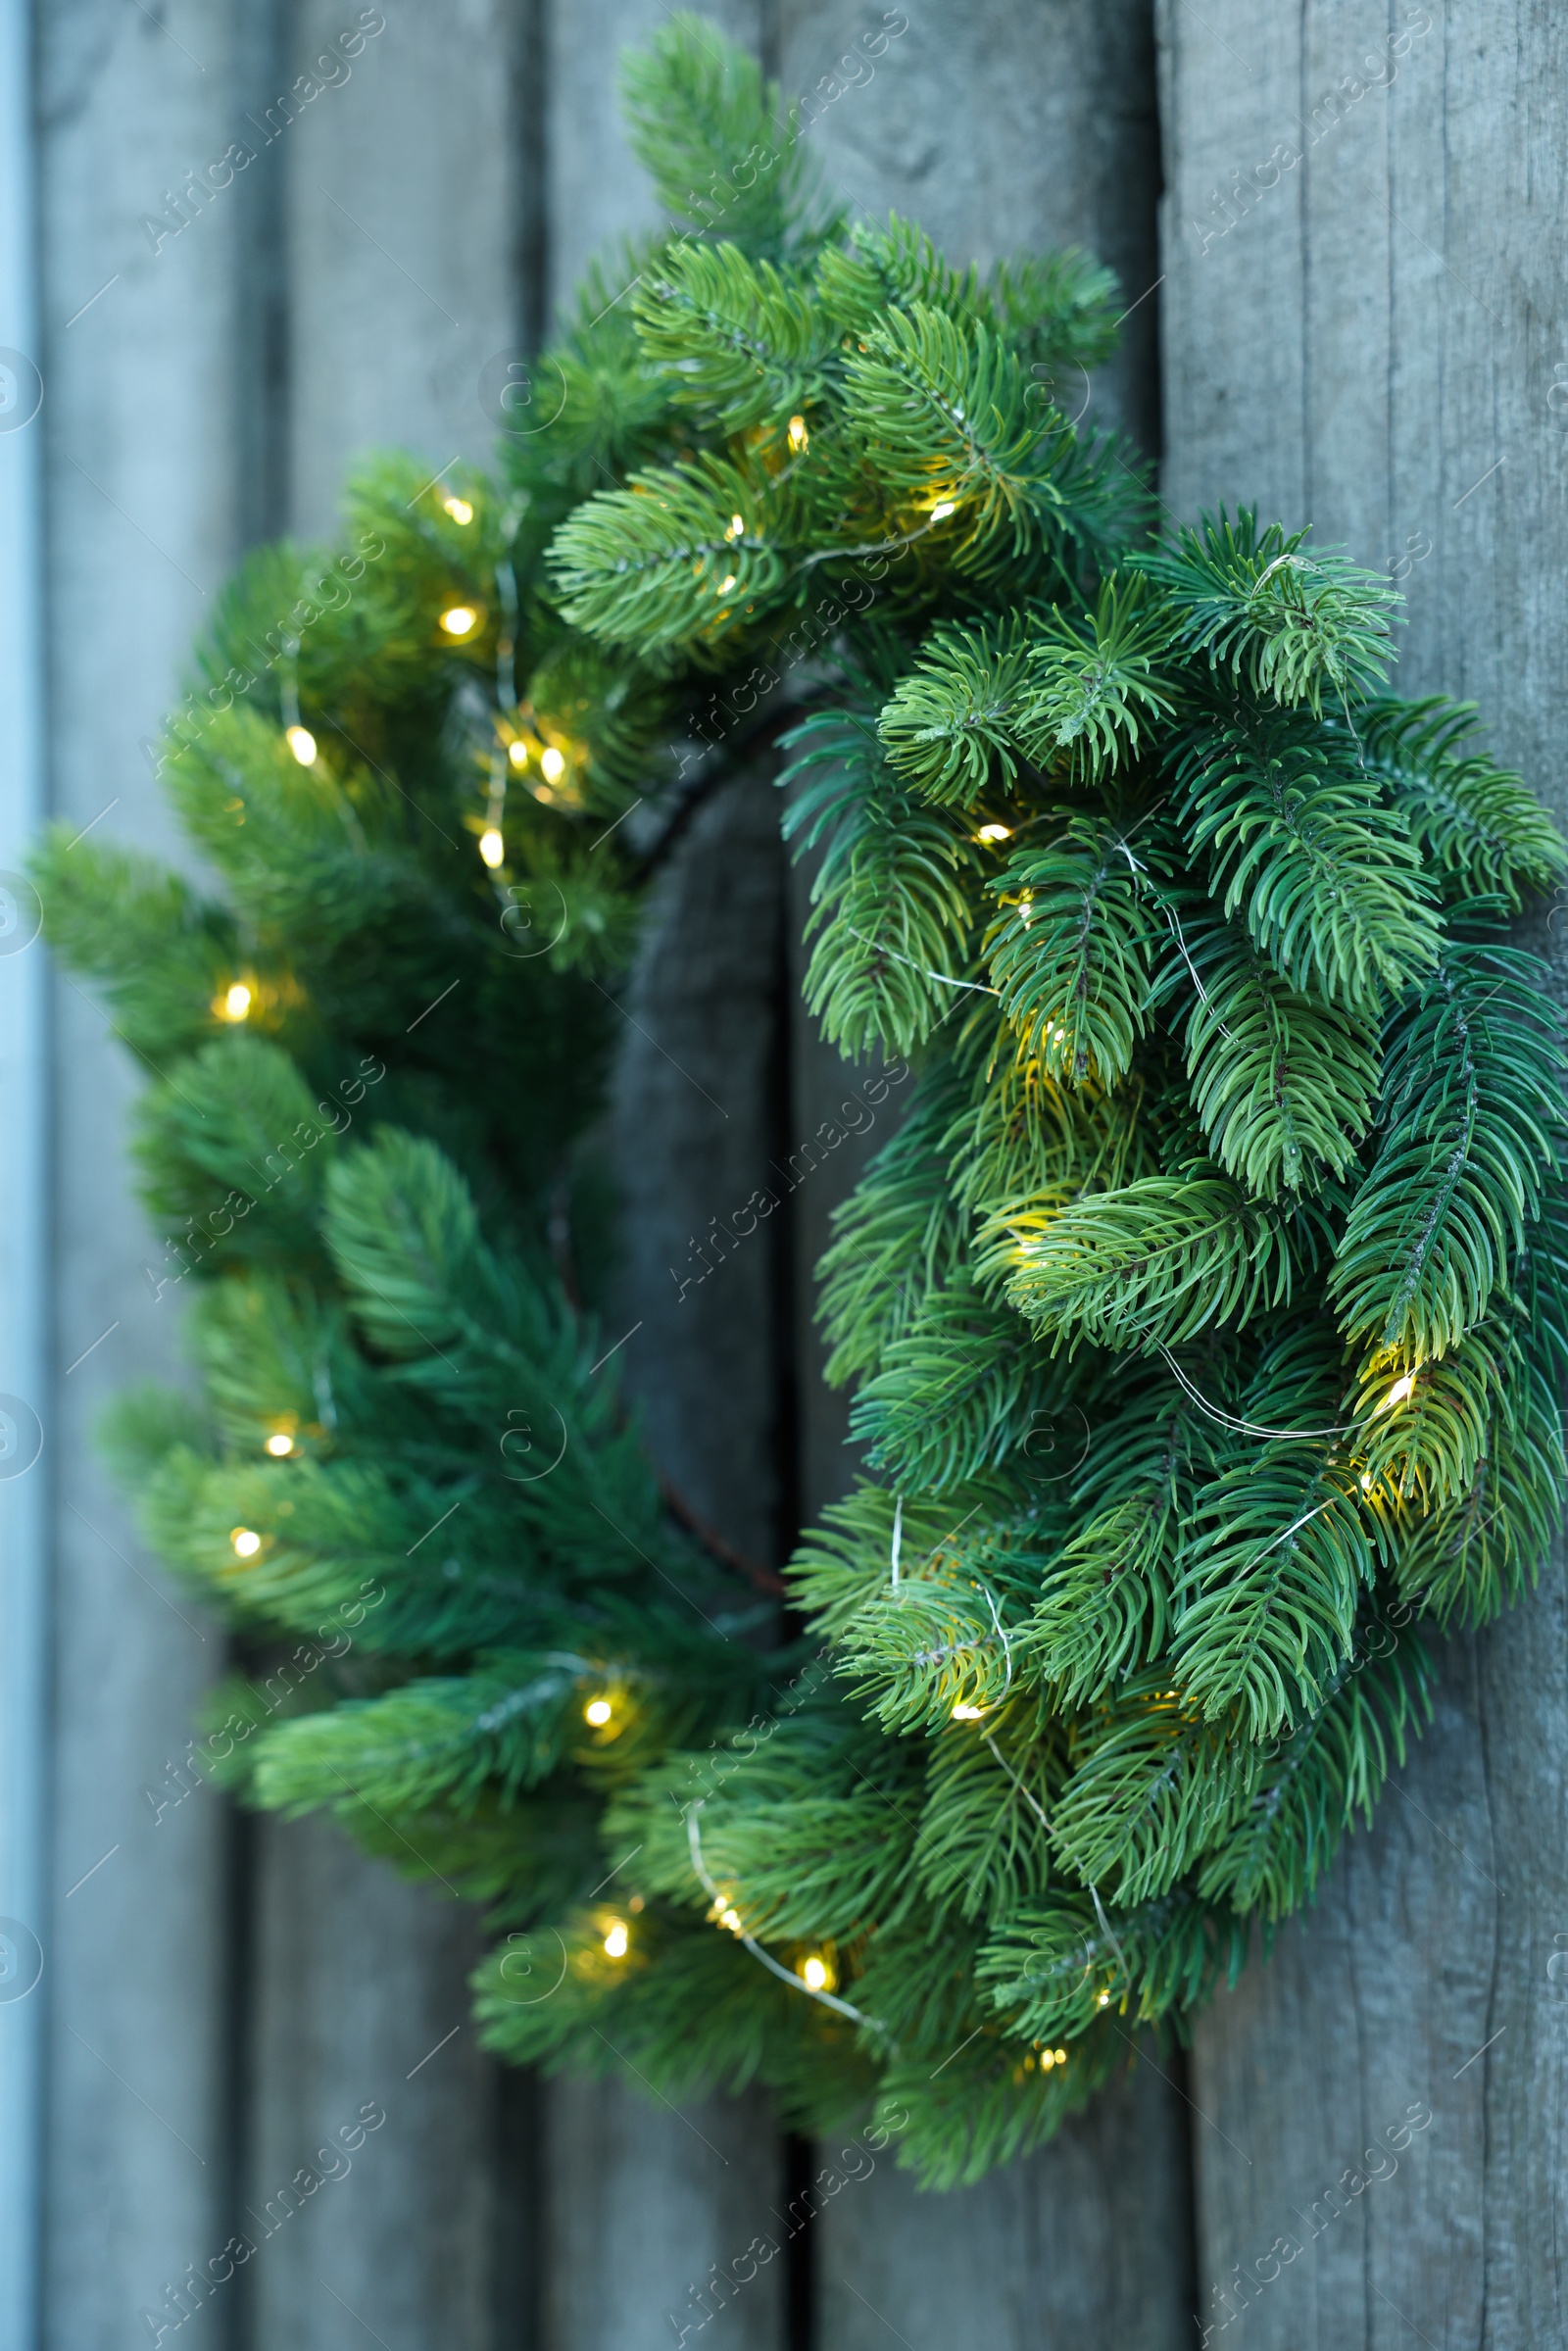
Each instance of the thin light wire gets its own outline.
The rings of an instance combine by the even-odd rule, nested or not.
[[[879,2033],[894,2050],[896,2046],[883,2024],[837,1996],[809,1984],[771,1956],[755,1938],[743,1932],[736,1937],[753,1956],[789,1987],[815,2000],[856,2023]],[[706,1798],[693,1805],[687,1813],[688,1846],[694,1871],[714,1903],[731,1908],[708,1871],[703,1857],[697,1817]]]
[[[1208,1418],[1231,1431],[1266,1439],[1316,1439],[1353,1433],[1357,1424],[1353,1423],[1315,1429],[1276,1429],[1231,1416],[1209,1402],[1188,1379],[1168,1349],[1162,1347],[1159,1350],[1167,1368],[1189,1397]]]

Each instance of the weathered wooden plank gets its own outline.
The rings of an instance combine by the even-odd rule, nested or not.
[[[222,2247],[222,1820],[206,1798],[158,1815],[139,1789],[157,1785],[223,1653],[220,1636],[158,1580],[97,1457],[90,1432],[106,1399],[134,1376],[176,1369],[174,1305],[157,1302],[140,1267],[153,1250],[125,1179],[123,1122],[141,1078],[88,999],[63,979],[56,990],[56,1382],[47,1421],[57,1514],[52,1918],[44,1932],[50,1986],[50,2108],[45,2207],[45,2340],[84,2351],[116,2351],[190,2264],[202,2266]],[[140,745],[172,703],[191,634],[236,552],[232,457],[239,402],[232,344],[233,218],[218,199],[160,239],[138,225],[189,172],[223,155],[236,98],[233,13],[221,0],[184,0],[156,17],[87,0],[37,21],[50,562],[48,621],[53,807],[75,823],[172,851],[171,825]]]
[[[481,1943],[476,1914],[437,1886],[414,1886],[360,1853],[331,1823],[268,1824],[255,1896],[252,2118],[239,2227],[257,2250],[240,2273],[249,2342],[334,2350],[364,2327],[394,2351],[423,2351],[430,2343],[486,2351],[495,2339],[496,2069],[476,2046],[466,1980]]]
[[[619,1345],[627,1393],[639,1402],[652,1454],[687,1508],[725,1544],[763,1568],[778,1563],[781,1496],[776,1356],[783,1226],[767,1218],[736,1242],[732,1220],[756,1191],[778,1188],[773,1171],[782,958],[782,878],[775,797],[760,776],[731,784],[700,809],[654,889],[637,967],[613,992],[625,1019],[606,1138],[618,1188],[622,1253],[605,1343]],[[546,2087],[547,2342],[561,2351],[634,2350],[673,2341],[667,2312],[696,2330],[712,2303],[696,2300],[715,2263],[727,2274],[783,2197],[778,2132],[762,2100],[712,2101],[685,2114],[616,2080],[595,2084],[561,2080]],[[723,2340],[762,2350],[779,2342],[785,2265],[770,2263],[714,2325]]]
[[[883,219],[890,208],[918,220],[954,259],[989,262],[1010,252],[1072,242],[1087,244],[1119,270],[1131,305],[1155,282],[1152,35],[1145,7],[1089,8],[1072,0],[1026,11],[993,0],[957,20],[792,0],[783,18],[783,81],[806,104],[831,184],[856,212]],[[965,2338],[978,2329],[1005,2345],[1057,2339],[1174,2346],[1186,2327],[1189,2206],[1185,2112],[1172,2088],[1146,2068],[1039,2156],[961,2194],[919,2199],[888,2150],[871,2179],[840,2191],[814,2224],[819,2339],[833,2351],[858,2351],[894,2333],[915,2342]],[[1122,355],[1097,383],[1052,387],[1069,414],[1130,429],[1152,448],[1158,418],[1153,358],[1154,300],[1133,311]],[[808,1516],[850,1483],[845,1402],[822,1388],[817,1334],[806,1327],[800,1337],[804,1508]],[[868,1151],[860,1144],[815,1173],[796,1200],[803,1324],[810,1311],[810,1270],[827,1237],[831,1209],[849,1191]],[[857,1080],[797,1014],[796,1125],[811,1135]],[[1137,2231],[1138,2265],[1116,2258],[1115,2244]]]
[[[851,2146],[835,2165],[831,2141],[820,2152],[824,2163],[842,2182],[817,2224],[819,2340],[836,2351],[880,2351],[892,2336],[919,2345],[975,2341],[1010,2346],[1114,2344],[1117,2351],[1170,2351],[1187,2340],[1190,2286],[1182,2250],[1187,2229],[1186,2113],[1156,2074],[1144,2065],[1103,2093],[1089,2116],[1043,2152],[966,2190],[926,2197],[893,2164],[893,2146],[866,2173],[867,2151]]]
[[[883,220],[891,208],[918,221],[953,258],[986,263],[1045,243],[1085,245],[1118,271],[1130,307],[1121,352],[1091,387],[1079,377],[1052,388],[1054,398],[1088,424],[1116,424],[1153,450],[1158,431],[1154,204],[1159,177],[1152,28],[1148,0],[1084,1],[980,0],[959,12],[880,10],[861,0],[787,0],[781,11],[782,83],[802,103],[830,183],[856,215]]]
[[[37,933],[37,907],[14,883],[45,808],[43,464],[45,430],[40,415],[33,26],[25,12],[0,16],[0,335],[6,347],[0,389],[0,1099],[6,1102],[7,1142],[0,1159],[0,1390],[7,1397],[0,1449],[0,2342],[30,2343],[38,2337],[47,2002],[38,1972],[48,1888],[50,1491],[28,1419],[49,1399],[49,970]]]
[[[479,1921],[438,1889],[405,1883],[327,1824],[262,1819],[250,1830],[248,2005],[240,2221],[259,2247],[241,2282],[247,2341],[337,2346],[354,2317],[397,2351],[439,2340],[459,2351],[482,2351],[509,2319],[494,2278],[500,2240],[514,2226],[497,2202],[499,2082],[473,2038],[466,1978],[480,1951]],[[480,399],[485,361],[515,349],[523,295],[517,277],[517,137],[512,118],[517,13],[494,0],[436,15],[399,7],[358,14],[316,0],[289,26],[251,113],[259,182],[273,173],[281,257],[284,509],[266,524],[316,533],[329,526],[346,467],[368,447],[409,446],[438,471],[457,455],[489,460],[496,429]],[[291,2217],[281,2213],[287,2182],[326,2169],[319,2153],[369,2100],[384,2106],[388,2123]]]
[[[700,810],[656,886],[637,967],[612,993],[626,1014],[606,1139],[619,1193],[621,1257],[606,1343],[619,1342],[627,1391],[640,1404],[652,1452],[685,1503],[727,1543],[762,1566],[777,1563],[780,1490],[774,1347],[780,1231],[765,1223],[738,1246],[720,1233],[767,1175],[775,1138],[782,886],[774,806],[762,783],[732,786]],[[649,2351],[703,2324],[710,2271],[742,2255],[783,2195],[778,2134],[761,2100],[718,2101],[679,2114],[619,2081],[552,2082],[544,2088],[544,2341],[564,2351]],[[547,11],[549,283],[554,306],[564,304],[590,257],[658,218],[647,187],[627,151],[616,103],[617,54],[666,21],[647,0],[597,0],[594,7]],[[780,2341],[784,2265],[774,2264],[710,2324],[720,2340],[769,2351]],[[731,35],[756,46],[760,12],[752,0],[714,12]]]
[[[310,0],[299,22],[283,86],[318,90],[291,122],[280,105],[262,119],[286,172],[293,527],[318,531],[330,521],[346,465],[368,449],[396,444],[421,451],[436,470],[458,455],[488,462],[497,434],[489,363],[517,351],[524,295],[516,272],[521,148],[531,132],[514,111],[519,13],[501,0],[468,0],[461,9],[346,11],[337,0]],[[346,57],[339,28],[384,16],[385,27]]]
[[[1568,133],[1568,44],[1560,16],[1529,5],[1386,10],[1342,1],[1266,19],[1231,0],[1212,9],[1161,8],[1161,64],[1166,129],[1167,496],[1176,513],[1249,497],[1403,579],[1409,601],[1398,684],[1479,697],[1496,751],[1521,765],[1560,815],[1568,814],[1559,585],[1568,531],[1568,393],[1554,393],[1565,326],[1556,249]],[[1352,1840],[1317,1909],[1199,2031],[1194,2093],[1214,2127],[1198,2132],[1204,2322],[1218,2334],[1243,2295],[1248,2342],[1300,2350],[1426,2339],[1505,2347],[1568,2340],[1555,2250],[1563,2223],[1562,1990],[1548,1973],[1568,1913],[1564,1869],[1565,1600],[1560,1561],[1537,1597],[1479,1640],[1448,1644],[1438,1722],[1383,1800],[1375,1834]],[[1365,2148],[1414,2102],[1434,2119],[1370,2185]]]

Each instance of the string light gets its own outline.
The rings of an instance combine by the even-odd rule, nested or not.
[[[720,585],[717,592],[721,597],[732,591],[737,583],[737,575],[731,572]]]
[[[802,1981],[810,1990],[823,1991],[832,1990],[834,1980],[833,1971],[827,1959],[822,1955],[813,1953],[805,1957],[800,1964],[799,1973]]]
[[[930,519],[933,523],[941,520],[952,514],[956,511],[956,501],[945,500],[934,505],[930,512]]]
[[[958,1721],[975,1721],[982,1718],[985,1709],[965,1702],[958,1702],[952,1708],[952,1719]]]
[[[549,746],[541,753],[540,761],[541,770],[546,780],[552,784],[558,783],[564,773],[566,764],[564,755],[555,746]]]
[[[981,826],[976,837],[980,842],[995,844],[1004,841],[1010,837],[1011,828],[993,822]]]
[[[725,539],[730,541],[739,540],[744,534],[744,518],[737,513],[732,516],[731,521],[724,533]]]
[[[485,828],[479,839],[479,853],[486,865],[492,869],[498,868],[505,858],[505,843],[501,831],[493,825]]]
[[[453,520],[460,525],[466,525],[472,521],[474,509],[468,501],[454,495],[444,500],[444,510]]]
[[[1406,1374],[1395,1383],[1389,1394],[1387,1404],[1391,1407],[1406,1399],[1413,1391],[1415,1379],[1413,1374]]]
[[[615,1920],[604,1937],[604,1950],[612,1959],[624,1958],[629,1946],[629,1929],[623,1921]]]
[[[286,1458],[294,1449],[294,1438],[282,1430],[270,1435],[266,1441],[266,1451],[274,1458]]]
[[[797,454],[804,453],[808,447],[808,434],[804,416],[796,415],[790,418],[788,428],[788,441],[790,449]]]
[[[236,981],[230,985],[220,997],[215,1000],[213,1008],[220,1018],[236,1023],[242,1021],[247,1017],[253,1002],[253,992],[247,984]]]
[[[721,1896],[714,1901],[708,1915],[710,1922],[715,1923],[736,1935],[741,1935],[744,1932],[743,1922],[734,1907],[725,1903]]]
[[[478,615],[472,608],[458,605],[444,611],[440,615],[440,627],[453,637],[460,638],[466,636],[474,627]]]
[[[286,740],[295,759],[302,766],[309,767],[315,763],[318,756],[318,746],[315,736],[301,724],[295,723],[286,728]]]
[[[237,1527],[231,1531],[231,1544],[237,1556],[245,1560],[252,1557],[261,1549],[262,1538],[256,1531],[242,1527]]]
[[[527,743],[520,739],[515,739],[511,742],[508,755],[512,764],[519,769],[526,766],[529,755]]]
[[[601,1727],[609,1723],[612,1717],[612,1709],[611,1702],[608,1698],[600,1697],[589,1702],[584,1709],[584,1719],[592,1726]]]

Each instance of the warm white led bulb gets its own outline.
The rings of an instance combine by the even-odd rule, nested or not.
[[[504,837],[498,828],[489,825],[482,833],[479,840],[479,853],[486,865],[492,869],[499,867],[503,862],[505,855]]]
[[[251,1558],[261,1549],[262,1539],[258,1532],[240,1526],[231,1532],[231,1543],[236,1555],[243,1559]]]
[[[280,1431],[272,1434],[266,1441],[266,1451],[276,1459],[286,1457],[294,1450],[294,1439],[288,1433]]]
[[[788,440],[791,450],[797,453],[804,453],[808,448],[808,432],[803,416],[795,415],[789,419]]]
[[[528,745],[522,739],[514,739],[510,743],[508,754],[511,763],[518,769],[526,766],[529,755]]]
[[[985,824],[979,828],[977,839],[984,843],[996,844],[1004,841],[1010,837],[1010,828],[994,822]]]
[[[952,1719],[958,1721],[973,1721],[981,1719],[984,1709],[964,1702],[955,1704],[952,1710]]]
[[[615,1921],[604,1937],[604,1949],[610,1957],[617,1959],[624,1956],[629,1946],[629,1930],[624,1922]]]
[[[934,505],[930,512],[930,518],[933,523],[944,519],[956,511],[956,501],[945,500]]]
[[[440,616],[440,627],[454,638],[463,638],[472,631],[478,615],[473,609],[463,605],[456,605],[443,612]]]
[[[827,1989],[829,1983],[829,1970],[825,1961],[819,1956],[813,1954],[806,1958],[801,1969],[802,1980],[810,1988],[816,1990]]]
[[[546,780],[552,784],[558,783],[564,773],[566,762],[562,751],[550,745],[541,753],[540,759],[541,770]]]
[[[239,1022],[246,1018],[253,1003],[253,993],[250,987],[242,982],[233,982],[217,1002],[215,1007],[220,1017],[231,1022]]]
[[[612,1709],[610,1699],[600,1697],[589,1702],[584,1709],[584,1718],[592,1726],[601,1727],[609,1723],[612,1717]]]
[[[292,724],[286,730],[286,740],[297,761],[303,766],[309,767],[315,763],[318,754],[318,746],[315,736],[301,724]]]
[[[460,525],[466,525],[472,521],[474,509],[468,501],[455,495],[447,498],[444,502],[444,510],[453,520]]]

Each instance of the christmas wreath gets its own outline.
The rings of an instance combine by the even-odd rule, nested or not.
[[[1430,1710],[1427,1627],[1481,1624],[1531,1585],[1562,1510],[1567,1244],[1562,1020],[1505,923],[1568,862],[1529,789],[1483,751],[1470,708],[1387,694],[1397,599],[1387,581],[1245,510],[1156,530],[1144,466],[1115,441],[1079,435],[1051,397],[1054,372],[1109,351],[1115,285],[1080,254],[959,272],[907,223],[851,232],[817,199],[795,118],[710,28],[678,19],[628,71],[633,136],[681,230],[594,286],[554,354],[564,401],[553,430],[511,443],[501,485],[379,463],[354,488],[347,561],[267,550],[231,591],[165,757],[180,817],[225,886],[215,900],[126,855],[56,840],[39,870],[56,947],[110,994],[124,1037],[154,1069],[139,1143],[149,1200],[176,1241],[155,1283],[191,1271],[205,1426],[186,1397],[129,1397],[111,1431],[160,1552],[222,1597],[253,1646],[209,1745],[257,1803],[332,1809],[374,1848],[486,1901],[498,1934],[477,1996],[491,2044],[519,2062],[632,2070],[672,2098],[761,2078],[808,2127],[871,2099],[926,2180],[952,2185],[1038,2142],[1131,2056],[1140,2028],[1169,2034],[1314,1887]],[[682,1527],[595,1357],[603,1210],[579,1148],[606,1063],[603,977],[626,957],[640,883],[733,736],[669,779],[671,736],[695,751],[739,677],[790,727],[786,829],[815,860],[808,1003],[844,1053],[907,1056],[915,1100],[836,1223],[820,1307],[867,1475],[800,1548],[789,1579],[809,1641],[781,1649],[771,1608]]]

